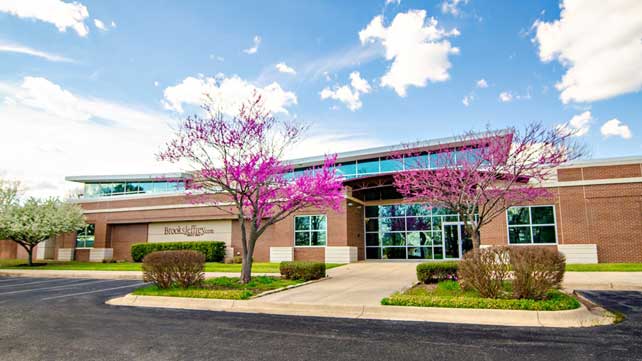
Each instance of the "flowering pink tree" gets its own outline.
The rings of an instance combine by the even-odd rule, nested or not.
[[[473,248],[480,248],[480,229],[513,206],[527,203],[550,195],[549,191],[541,185],[553,175],[557,166],[582,156],[582,149],[570,140],[571,134],[545,128],[539,123],[529,124],[522,132],[513,128],[500,131],[488,131],[483,134],[468,133],[449,145],[443,147],[430,156],[421,156],[417,154],[399,154],[398,157],[405,159],[407,171],[394,174],[394,185],[403,196],[410,200],[448,208],[458,213],[466,231],[473,241]]]
[[[207,116],[190,116],[183,122],[174,139],[170,141],[159,155],[160,159],[173,162],[186,161],[196,166],[195,178],[190,188],[197,189],[195,199],[234,214],[239,220],[242,250],[242,263],[241,283],[250,282],[254,250],[256,243],[267,228],[306,207],[339,209],[343,198],[341,178],[335,173],[334,166],[335,157],[327,157],[322,165],[295,178],[287,177],[293,168],[282,161],[284,150],[300,140],[304,127],[299,124],[276,120],[264,107],[262,98],[256,94],[252,100],[241,106],[237,116],[226,117],[209,105],[203,106]]]

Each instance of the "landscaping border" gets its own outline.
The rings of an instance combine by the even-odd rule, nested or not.
[[[272,314],[300,316],[406,321],[418,321],[505,326],[536,327],[588,327],[613,324],[616,319],[615,315],[603,309],[589,309],[583,304],[578,309],[561,311],[536,311],[481,309],[459,309],[423,307],[352,305],[329,305],[286,303],[273,303],[263,302],[258,298],[247,300],[228,300],[151,296],[137,296],[129,294],[121,297],[110,299],[106,303],[113,306],[125,306],[229,312]]]

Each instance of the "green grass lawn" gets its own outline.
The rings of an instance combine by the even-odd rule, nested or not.
[[[154,285],[149,286],[135,290],[133,294],[137,295],[200,298],[227,299],[244,300],[261,293],[267,291],[285,287],[301,283],[303,281],[291,280],[286,280],[276,277],[256,276],[247,284],[243,285],[239,283],[239,278],[233,277],[219,277],[206,280],[201,287],[192,287],[185,289],[175,287],[167,289],[161,289]]]
[[[547,299],[543,300],[517,299],[503,298],[493,299],[480,297],[476,291],[472,290],[463,290],[456,281],[442,281],[436,285],[435,289],[430,289],[424,285],[419,285],[403,293],[396,293],[380,301],[384,305],[457,308],[498,309],[525,310],[552,311],[574,309],[580,306],[579,302],[574,298],[559,291],[555,290],[549,291]]]
[[[596,264],[566,264],[566,271],[573,272],[642,272],[642,263],[600,263]]]
[[[38,266],[30,268],[26,266],[26,260],[0,260],[0,269],[23,269],[46,270],[84,270],[88,271],[92,270],[101,271],[141,271],[141,263],[128,262],[116,263],[80,262],[73,261],[69,262],[47,261],[47,264],[43,266]],[[228,264],[212,262],[206,263],[205,272],[241,272],[241,264]],[[264,263],[258,262],[253,264],[252,272],[259,273],[279,273],[279,263]],[[341,264],[326,264],[327,269],[341,266]],[[43,261],[37,261],[36,263],[45,262]]]

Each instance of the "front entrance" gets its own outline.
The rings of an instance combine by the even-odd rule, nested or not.
[[[472,248],[472,242],[466,235],[458,215],[446,209],[440,208],[432,208],[422,204],[390,204],[392,205],[365,206],[365,241],[366,259],[405,260],[453,260],[460,259],[466,251]]]
[[[443,223],[444,237],[444,259],[460,259],[464,253],[472,249],[472,239],[464,232],[463,222]]]

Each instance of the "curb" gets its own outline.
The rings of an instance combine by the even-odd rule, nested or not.
[[[153,296],[136,296],[128,293],[128,295],[108,300],[107,304],[115,306],[123,306],[165,308],[210,311],[270,314],[300,316],[382,320],[436,322],[506,326],[539,327],[561,327],[565,328],[580,327],[588,327],[612,324],[616,318],[606,310],[590,310],[582,304],[578,309],[562,311],[533,311],[511,310],[477,309],[463,309],[423,307],[352,305],[328,305],[288,303],[269,303],[256,300],[230,300]]]
[[[126,280],[143,280],[142,272],[136,271],[89,271],[67,270],[0,270],[0,276],[13,277],[28,277],[51,278],[82,278],[103,279]]]

